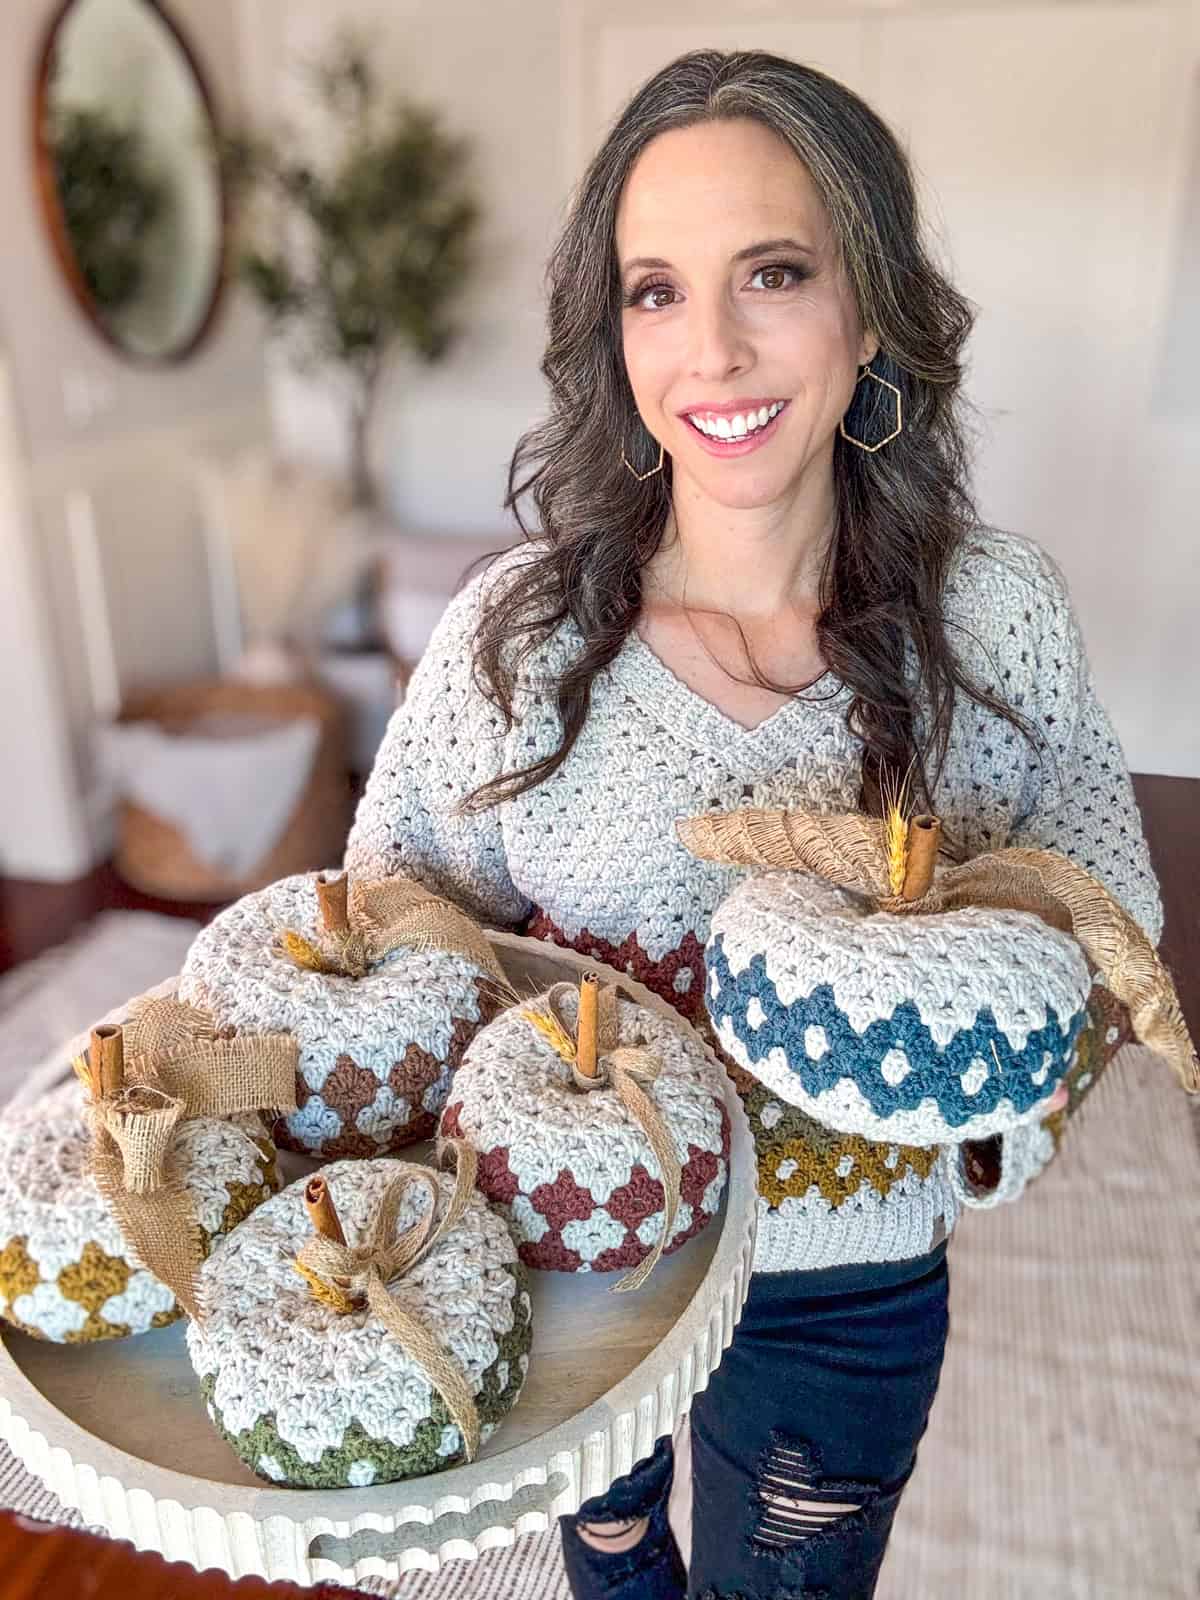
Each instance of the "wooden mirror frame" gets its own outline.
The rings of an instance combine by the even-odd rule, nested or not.
[[[191,336],[177,348],[159,355],[128,350],[106,324],[85,279],[73,249],[59,195],[53,153],[44,135],[49,108],[51,63],[58,36],[70,13],[86,0],[61,0],[46,26],[38,54],[32,106],[31,138],[34,182],[54,256],[75,301],[90,327],[122,360],[144,368],[167,368],[180,364],[196,352],[214,327],[227,285],[230,202],[228,188],[218,164],[214,166],[218,195],[218,262],[207,310]],[[161,0],[139,0],[171,36],[191,74],[210,126],[215,132],[218,126],[213,99],[199,62],[176,22],[169,16]]]

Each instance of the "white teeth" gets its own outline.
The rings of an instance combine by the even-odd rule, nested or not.
[[[689,414],[689,420],[702,432],[711,437],[726,439],[741,438],[758,428],[766,425],[783,407],[784,402],[775,402],[768,406],[760,407],[757,412],[752,411],[744,414],[737,414],[731,418],[721,417],[708,417],[698,414]]]

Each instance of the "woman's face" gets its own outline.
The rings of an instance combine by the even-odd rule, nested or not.
[[[837,266],[829,217],[805,167],[778,135],[754,120],[741,118],[677,129],[658,136],[643,150],[625,183],[616,218],[616,246],[623,293],[622,329],[624,358],[636,405],[647,430],[672,456],[676,484],[686,474],[703,494],[726,507],[786,506],[814,471],[830,473],[834,434],[852,398],[860,366],[877,353],[878,341],[863,332],[851,290]],[[784,407],[762,426],[763,408]],[[693,418],[719,435],[707,438]]]

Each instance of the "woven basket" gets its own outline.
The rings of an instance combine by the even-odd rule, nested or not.
[[[319,721],[320,733],[308,782],[280,839],[249,873],[235,878],[195,856],[179,828],[130,801],[120,802],[115,867],[122,878],[144,893],[169,900],[212,902],[230,900],[291,874],[328,866],[342,857],[351,814],[351,798],[345,762],[345,722],[342,707],[328,692],[311,683],[262,686],[230,680],[208,680],[129,697],[120,714],[120,722],[152,721],[168,732],[183,733],[200,718],[215,713],[244,713],[283,722],[309,716]]]

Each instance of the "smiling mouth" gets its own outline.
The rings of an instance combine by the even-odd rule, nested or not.
[[[784,400],[779,411],[765,424],[743,433],[725,438],[706,433],[696,425],[690,416],[685,415],[684,419],[690,429],[709,453],[719,456],[736,456],[751,453],[769,439],[777,429],[781,418],[785,413],[790,402]]]

